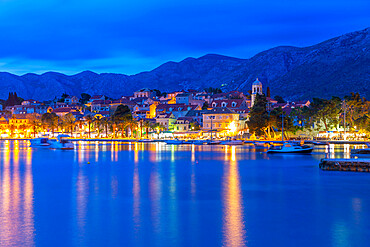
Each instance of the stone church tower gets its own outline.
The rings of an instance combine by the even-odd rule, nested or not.
[[[257,94],[262,94],[262,84],[258,79],[258,77],[254,83],[253,81],[252,88],[251,103],[251,107],[253,107],[256,97]]]

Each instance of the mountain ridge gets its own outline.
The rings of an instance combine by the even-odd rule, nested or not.
[[[112,73],[98,73],[88,70],[72,75],[67,75],[57,72],[50,71],[40,75],[29,73],[20,76],[5,72],[0,72],[0,98],[6,99],[9,92],[15,92],[23,98],[32,98],[40,100],[46,100],[58,97],[63,93],[79,96],[81,93],[102,94],[115,98],[131,94],[136,90],[146,87],[163,91],[170,91],[186,89],[196,89],[201,90],[207,87],[220,87],[224,90],[240,90],[246,93],[251,87],[251,83],[258,77],[265,87],[270,86],[272,95],[279,95],[289,100],[310,99],[314,97],[320,97],[343,96],[353,91],[360,92],[363,96],[370,97],[370,47],[369,28],[345,34],[308,47],[279,46],[263,51],[248,59],[238,58],[215,54],[207,54],[198,58],[189,57],[179,62],[169,61],[151,70],[132,75]]]

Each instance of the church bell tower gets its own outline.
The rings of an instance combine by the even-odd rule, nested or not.
[[[253,107],[256,97],[257,94],[262,94],[262,84],[258,79],[258,77],[254,83],[253,81],[252,88],[251,103],[251,107]]]

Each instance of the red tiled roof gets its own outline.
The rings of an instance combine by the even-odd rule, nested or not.
[[[58,113],[71,112],[72,108],[70,107],[62,107],[54,109],[53,110],[54,113]]]
[[[244,99],[225,99],[223,100],[216,100],[212,101],[211,106],[212,106],[214,102],[217,104],[216,107],[221,107],[222,105],[222,103],[226,103],[226,106],[224,107],[233,108],[240,108],[240,107],[244,101]],[[233,101],[234,102],[237,104],[234,106],[232,106]]]
[[[194,105],[177,104],[159,104],[156,109],[159,110],[164,110],[169,111],[167,110],[173,109],[173,111],[188,111],[188,108],[193,109],[194,109],[198,106]]]

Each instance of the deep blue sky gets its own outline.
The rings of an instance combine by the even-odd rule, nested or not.
[[[364,29],[370,25],[370,0],[313,0],[309,1],[291,0],[280,1],[276,0],[230,0],[226,1],[208,0],[130,0],[0,0],[0,70],[20,74],[29,72],[40,73],[48,71],[57,71],[71,74],[86,70],[132,74],[146,70],[150,70],[169,60],[178,61],[190,56],[198,57],[208,53],[215,53],[243,58],[248,58],[261,51],[280,45],[308,46],[348,32]]]

